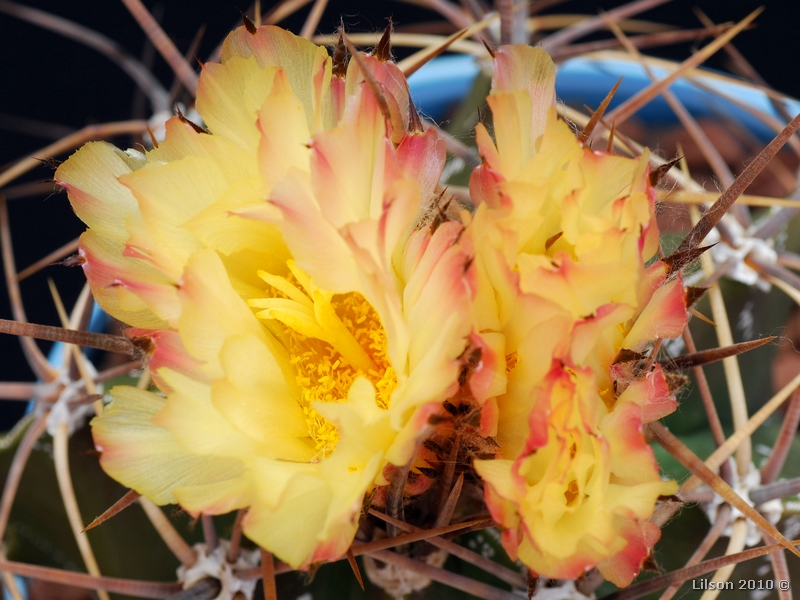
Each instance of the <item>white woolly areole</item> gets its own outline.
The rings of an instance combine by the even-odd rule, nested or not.
[[[47,433],[54,438],[59,424],[68,423],[69,436],[83,426],[87,418],[94,415],[93,403],[85,403],[75,406],[70,406],[71,401],[86,394],[85,386],[83,380],[69,381],[67,369],[61,368],[54,384],[63,387],[47,418]],[[93,379],[98,375],[97,371],[90,361],[84,356],[82,360],[89,377]],[[97,393],[103,393],[103,384],[96,384]]]
[[[221,585],[221,590],[214,600],[232,600],[234,595],[239,591],[248,599],[252,599],[257,581],[240,579],[235,575],[234,570],[250,569],[260,564],[260,554],[258,550],[240,550],[238,560],[234,563],[228,563],[227,554],[231,543],[227,540],[220,539],[215,550],[208,554],[205,544],[195,544],[193,548],[197,556],[197,561],[189,568],[182,566],[177,569],[178,581],[182,583],[184,589],[188,589],[200,581],[208,577],[218,580]]]
[[[562,581],[557,587],[546,587],[541,584],[532,598],[536,600],[594,600],[596,595],[592,594],[588,596],[580,592],[576,587],[574,581]]]
[[[750,286],[755,285],[763,291],[769,291],[771,285],[759,277],[759,273],[745,263],[745,259],[749,256],[761,263],[773,265],[777,263],[777,253],[773,246],[773,241],[750,237],[755,228],[751,227],[746,231],[734,218],[726,216],[722,218],[732,238],[732,246],[721,240],[719,233],[716,229],[712,229],[704,240],[708,244],[719,242],[710,251],[716,265],[722,265],[733,258],[733,266],[728,270],[727,277]]]
[[[750,491],[761,486],[761,477],[759,471],[751,461],[747,474],[740,478],[734,466],[731,470],[733,479],[732,488],[748,505],[754,506],[749,495]],[[728,536],[732,535],[732,523],[739,518],[745,518],[747,525],[746,546],[754,546],[760,543],[762,539],[762,531],[757,525],[748,519],[736,507],[732,507],[729,523],[722,535]],[[780,499],[774,499],[758,505],[758,510],[770,524],[774,525],[778,523],[783,513],[783,506]],[[715,522],[718,508],[725,501],[716,493],[712,502],[701,503],[702,508],[711,523]]]
[[[402,600],[407,595],[426,588],[432,583],[431,579],[413,571],[391,564],[384,563],[380,568],[375,560],[367,555],[363,556],[366,573],[370,581],[381,588],[390,596],[398,600]],[[441,568],[447,559],[448,553],[441,549],[437,549],[424,560],[429,565]]]

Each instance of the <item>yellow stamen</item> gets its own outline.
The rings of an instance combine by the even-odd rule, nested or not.
[[[285,278],[276,276],[259,269],[257,273],[260,278],[273,287],[286,295],[290,299],[312,309],[313,304],[308,296]]]
[[[324,340],[329,342],[352,366],[366,373],[377,370],[377,367],[365,349],[359,343],[349,329],[342,321],[336,313],[330,299],[318,291],[314,295],[314,308],[316,319],[325,334]],[[363,305],[368,306],[364,300]]]
[[[339,438],[337,429],[312,407],[315,402],[345,402],[352,384],[357,377],[365,377],[375,386],[377,406],[388,409],[391,395],[397,384],[396,374],[387,355],[386,335],[376,310],[359,293],[332,294],[316,289],[308,276],[289,260],[289,275],[282,277],[260,271],[259,276],[272,287],[268,297],[248,300],[250,306],[266,309],[256,313],[259,318],[276,321],[283,325],[284,340],[301,394],[299,402],[304,412],[310,435],[314,441],[318,461],[333,452]]]

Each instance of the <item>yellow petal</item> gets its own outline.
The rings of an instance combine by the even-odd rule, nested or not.
[[[171,391],[163,408],[152,420],[154,424],[171,432],[186,448],[190,448],[195,454],[233,458],[244,462],[257,451],[258,446],[257,442],[232,425],[212,404],[212,387],[206,383],[197,381],[163,367],[159,372],[159,376],[167,383]]]
[[[251,506],[244,521],[244,531],[247,537],[297,569],[312,562],[315,550],[319,545],[326,529],[326,511],[322,509],[331,503],[331,495],[320,478],[303,474],[302,470],[295,471],[293,465],[261,460],[257,462],[254,475],[260,487],[256,502]],[[271,487],[281,490],[280,501],[273,506],[264,496],[274,496],[274,490],[267,490]],[[346,551],[349,539],[342,548],[342,552]],[[282,472],[287,472],[286,476],[281,478]],[[287,480],[281,485],[281,479]]]
[[[178,265],[183,265],[191,253],[201,247],[199,240],[181,226],[218,200],[231,184],[213,159],[189,156],[177,161],[164,164],[152,164],[120,178],[121,182],[130,188],[138,201],[142,216],[157,245],[158,252]]]
[[[324,219],[313,197],[308,178],[294,171],[291,176],[281,181],[273,188],[271,202],[281,210],[284,219],[283,228],[284,238],[297,265],[311,277],[319,287],[335,292],[342,293],[362,290],[360,272],[350,249],[335,228]]]
[[[294,465],[263,460],[256,461],[254,473],[260,486],[259,493],[262,501],[252,506],[245,522],[245,533],[252,539],[295,567],[301,567],[315,561],[341,556],[349,546],[356,532],[363,499],[384,464],[383,454],[392,437],[387,413],[376,406],[374,389],[368,381],[360,377],[353,383],[347,403],[317,403],[313,406],[338,427],[341,437],[333,454],[315,465]]]
[[[224,380],[215,381],[212,385],[212,401],[215,408],[233,425],[249,437],[258,442],[260,455],[283,460],[310,462],[315,453],[303,412],[298,403],[299,394],[288,364],[280,365],[277,357],[270,354],[262,342],[253,336],[234,336],[227,340],[221,351],[221,362],[226,375]]]
[[[180,313],[180,307],[175,281],[141,259],[125,256],[125,246],[121,242],[101,236],[93,230],[87,230],[81,237],[79,252],[86,261],[83,266],[86,277],[93,289],[95,298],[103,309],[116,318],[127,324],[148,329],[160,328],[176,321]]]
[[[166,135],[164,141],[147,153],[148,162],[157,164],[177,161],[186,157],[191,156],[213,160],[224,175],[227,181],[233,182],[257,176],[257,164],[254,155],[238,145],[218,135],[210,135],[196,131],[190,124],[183,121],[178,117],[173,117],[166,122]]]
[[[216,484],[238,486],[243,473],[242,463],[235,459],[218,456],[203,456],[187,451],[172,433],[151,423],[153,418],[163,407],[166,400],[154,394],[133,387],[119,386],[111,390],[114,400],[101,416],[92,420],[92,428],[95,444],[101,452],[101,465],[106,472],[125,485],[144,495],[157,504],[168,504],[178,502],[172,491],[176,488],[190,490],[197,486]]]
[[[503,166],[501,170],[508,178],[515,176],[519,168],[538,152],[539,137],[544,133],[548,107],[554,107],[555,97],[554,89],[555,67],[549,55],[540,48],[518,45],[501,47],[495,54],[495,72],[492,83],[492,93],[488,99],[493,114],[497,144]]]
[[[136,151],[124,152],[105,142],[89,142],[73,154],[69,160],[59,166],[55,174],[55,180],[66,189],[75,212],[88,226],[104,237],[121,242],[127,241],[126,221],[140,219],[136,199],[126,187],[118,182],[118,178],[139,168],[144,164],[144,156]]]
[[[261,194],[262,184],[260,178],[254,177],[235,183],[208,206],[184,223],[182,227],[193,234],[206,246],[227,255],[246,249],[266,254],[283,255],[285,261],[288,256],[282,237],[276,225],[280,219],[280,214],[275,208],[267,204]],[[266,219],[254,219],[247,216],[252,209],[271,213],[271,222]]]
[[[278,27],[272,26],[263,26],[253,35],[243,26],[233,31],[225,40],[222,51],[222,62],[226,65],[237,57],[254,57],[260,68],[281,67],[286,71],[292,88],[302,103],[309,122],[309,129],[313,131],[331,125],[330,109],[322,104],[330,86],[331,76],[331,61],[326,49]],[[261,105],[266,94],[258,101],[257,108]]]
[[[189,486],[180,486],[173,489],[173,494],[177,501],[183,509],[192,514],[204,514],[219,515],[226,514],[238,509],[245,508],[253,502],[253,488],[252,484],[247,476],[243,475],[238,477],[218,482]]]
[[[232,335],[257,335],[276,355],[283,352],[266,332],[243,300],[232,288],[227,274],[217,254],[209,249],[193,254],[187,265],[180,287],[179,293],[183,306],[179,327],[181,338],[189,354],[204,363],[204,369],[213,380],[223,376],[219,354],[226,339]]]
[[[258,127],[260,134],[258,149],[258,157],[264,188],[268,190],[292,168],[307,172],[309,168],[310,149],[309,145],[311,133],[303,104],[294,93],[289,83],[288,75],[282,68],[276,73],[272,89],[259,110]]]
[[[361,88],[358,95],[350,101],[342,124],[338,128],[315,135],[312,143],[311,166],[311,181],[321,213],[335,228],[367,218],[378,219],[383,211],[383,196],[386,184],[398,176],[390,142],[385,136],[384,119],[371,92],[366,88]]]
[[[259,65],[257,59],[253,57],[244,58],[233,57],[221,64],[205,64],[197,93],[197,108],[211,132],[247,150],[249,154],[254,155],[258,144],[259,136],[256,125],[257,112],[270,91],[277,68],[266,68]]]

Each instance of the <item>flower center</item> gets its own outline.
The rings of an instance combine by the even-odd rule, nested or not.
[[[318,461],[333,452],[339,438],[337,428],[318,413],[313,407],[313,402],[341,402],[346,400],[353,381],[360,376],[365,377],[375,386],[377,406],[388,410],[391,395],[397,384],[396,374],[388,358],[386,335],[377,312],[359,293],[332,294],[316,288],[308,276],[292,262],[288,260],[289,274],[283,278],[260,270],[258,276],[271,286],[270,296],[248,301],[249,306],[265,309],[256,313],[282,341],[288,351],[300,392],[299,402],[306,416],[309,434],[314,441]]]

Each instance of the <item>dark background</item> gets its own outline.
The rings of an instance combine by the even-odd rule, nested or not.
[[[93,123],[130,119],[135,93],[133,82],[106,58],[88,48],[43,29],[0,13],[0,169],[19,157],[34,155],[54,139],[34,133],[27,119],[74,129]],[[794,97],[800,96],[800,81],[797,77],[797,51],[792,45],[800,18],[800,2],[767,1],[766,11],[756,20],[757,27],[740,35],[734,42],[766,80],[776,88]],[[64,193],[9,201],[16,262],[19,270],[80,234],[84,226],[73,216]],[[205,58],[230,29],[240,23],[239,9],[246,9],[245,1],[223,0],[205,3],[188,0],[165,0],[160,3],[162,25],[181,50],[187,49],[201,24],[207,27],[197,56]],[[22,3],[62,16],[104,33],[136,56],[141,55],[145,40],[139,27],[121,3],[112,0],[76,2],[33,0]],[[437,14],[396,1],[352,2],[331,0],[318,29],[322,33],[333,32],[342,18],[349,32],[383,30],[388,16],[393,15],[397,26],[438,18]],[[47,287],[47,277],[52,277],[70,307],[84,280],[79,270],[54,266],[22,283],[22,293],[31,323],[58,324]],[[699,26],[692,9],[697,5],[716,22],[739,20],[760,5],[761,0],[719,1],[676,0],[638,17],[693,28]],[[0,381],[29,381],[33,379],[15,339],[0,334]],[[544,12],[597,14],[598,9],[611,9],[624,3],[610,0],[601,2],[569,1]],[[679,60],[688,57],[692,46],[686,45],[649,51],[654,54]],[[23,407],[23,403],[0,403],[0,430]],[[51,179],[52,170],[43,165],[15,183]],[[157,57],[154,64],[155,73],[169,87],[172,79],[164,62]],[[0,285],[0,318],[11,318],[4,281]],[[307,6],[298,16],[285,23],[297,33],[308,11]],[[724,63],[716,58],[710,63],[717,68],[724,68]],[[121,138],[119,145],[131,143]]]

